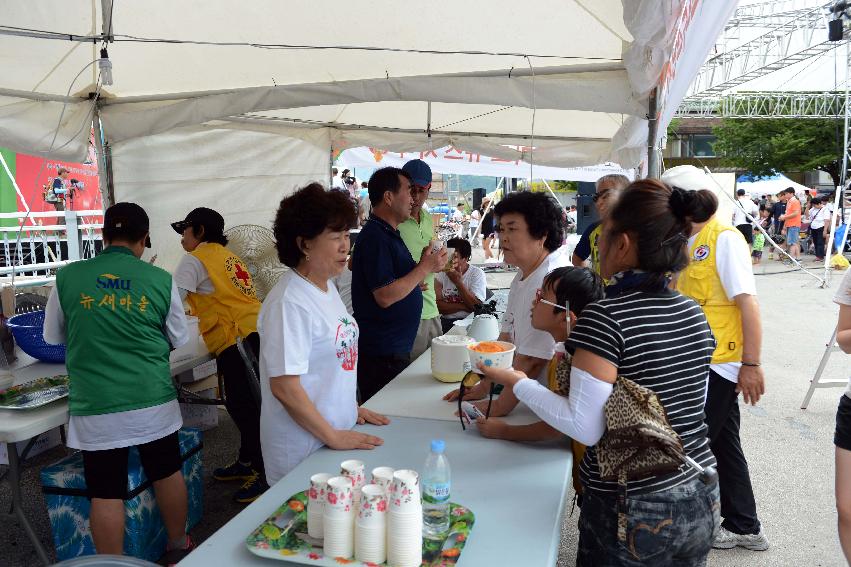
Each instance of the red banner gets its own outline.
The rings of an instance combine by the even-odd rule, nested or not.
[[[32,212],[55,211],[56,209],[52,203],[45,201],[46,190],[52,186],[60,168],[66,168],[69,172],[65,185],[69,189],[65,199],[65,208],[69,210],[99,210],[103,208],[99,185],[97,161],[93,147],[91,145],[88,157],[84,163],[74,163],[47,159],[46,164],[43,158],[24,154],[16,154],[16,181],[27,204]],[[18,208],[22,211],[26,210],[18,195]]]

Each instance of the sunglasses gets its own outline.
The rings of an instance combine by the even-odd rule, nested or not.
[[[466,426],[465,421],[467,418],[462,406],[466,390],[474,386],[481,380],[481,376],[471,370],[463,378],[459,388],[458,405],[458,413],[462,426],[462,430],[466,430]],[[489,393],[488,403],[485,414],[485,419],[489,419],[493,398],[497,384],[491,381]]]

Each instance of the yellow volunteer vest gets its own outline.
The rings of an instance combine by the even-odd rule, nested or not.
[[[601,235],[602,227],[602,223],[599,223],[592,231],[589,235],[589,241],[591,252],[591,267],[593,271],[599,275],[601,270],[599,252],[599,239]]]
[[[205,267],[215,290],[210,296],[191,292],[187,298],[190,308],[191,314],[199,318],[199,329],[210,352],[218,356],[225,349],[235,344],[237,337],[245,337],[257,330],[257,319],[261,306],[256,294],[252,279],[246,264],[242,260],[220,244],[207,242],[200,245],[192,253]]]
[[[740,232],[730,226],[722,224],[713,217],[698,234],[689,250],[690,264],[678,277],[677,290],[697,301],[703,310],[717,343],[712,360],[713,364],[742,361],[743,347],[743,330],[740,310],[734,301],[727,298],[716,268],[716,246],[718,235],[726,231],[732,231],[739,238],[743,238]]]

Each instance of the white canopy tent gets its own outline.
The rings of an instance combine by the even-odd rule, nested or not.
[[[790,188],[794,189],[797,195],[803,197],[811,190],[809,188],[794,181],[782,174],[775,175],[761,178],[744,177],[739,179],[749,179],[747,180],[737,180],[736,185],[736,189],[744,189],[751,197],[758,197],[762,195],[775,195],[781,191]]]
[[[558,167],[577,167],[612,161],[628,168],[639,166],[659,135],[735,5],[737,0],[545,0],[521,6],[507,0],[412,5],[388,0],[354,0],[343,3],[319,0],[183,3],[154,0],[113,4],[111,0],[47,0],[35,3],[7,2],[0,30],[0,145],[28,153],[48,153],[61,114],[62,118],[50,155],[76,160],[86,154],[89,120],[97,114],[108,145],[115,200],[135,200],[150,210],[161,263],[169,268],[180,255],[167,224],[201,203],[217,207],[231,224],[250,222],[268,225],[279,197],[308,180],[327,180],[333,152],[366,145],[394,151],[417,151],[448,146],[493,157]],[[98,57],[105,39],[115,84],[98,87]],[[647,125],[652,109],[658,109],[662,123]]]

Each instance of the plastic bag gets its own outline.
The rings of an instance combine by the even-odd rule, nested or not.
[[[832,267],[837,270],[844,270],[848,268],[851,264],[843,255],[837,253],[832,257],[830,262]]]

